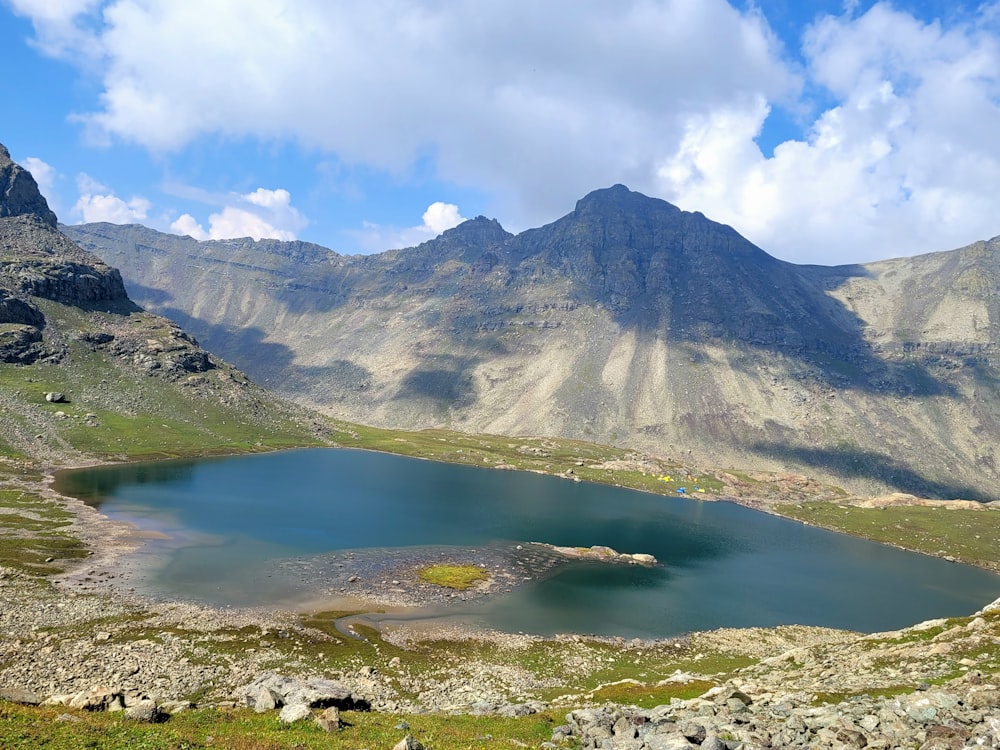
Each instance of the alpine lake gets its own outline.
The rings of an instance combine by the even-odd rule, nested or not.
[[[120,562],[133,587],[154,598],[194,600],[221,606],[298,606],[351,594],[354,580],[399,575],[421,562],[442,560],[479,564],[481,559],[503,560],[517,582],[494,596],[434,602],[403,616],[415,620],[438,618],[505,631],[546,635],[572,633],[659,639],[697,630],[788,624],[816,625],[869,632],[891,630],[931,618],[967,615],[1000,596],[1000,578],[991,572],[815,528],[725,502],[663,496],[537,474],[477,468],[352,449],[319,448],[209,459],[165,461],[60,472],[55,489],[98,507],[103,514],[136,526],[149,540]],[[574,547],[605,545],[621,552],[653,554],[659,563],[651,567],[552,557],[531,542]]]

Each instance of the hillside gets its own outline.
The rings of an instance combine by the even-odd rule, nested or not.
[[[0,456],[52,465],[141,456],[157,457],[199,452],[253,450],[263,447],[317,442],[317,425],[304,409],[279,401],[252,383],[245,374],[204,350],[192,336],[168,319],[146,312],[129,299],[119,272],[77,246],[58,230],[55,215],[48,209],[31,175],[12,162],[7,151],[0,145],[0,405],[4,411],[0,429]]]
[[[548,435],[632,447],[665,457],[683,456],[707,465],[805,473],[859,492],[900,491],[940,498],[997,499],[1000,396],[996,387],[998,239],[950,252],[858,266],[834,267],[799,266],[774,259],[726,226],[617,186],[586,195],[571,213],[543,227],[511,235],[494,220],[477,217],[420,246],[368,256],[343,256],[310,243],[242,240],[199,242],[137,226],[85,225],[64,230],[83,247],[120,269],[134,300],[179,322],[212,349],[281,394],[350,421],[401,428],[436,427],[511,435]]]

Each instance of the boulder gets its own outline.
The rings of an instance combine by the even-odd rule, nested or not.
[[[367,700],[354,696],[349,689],[338,682],[321,678],[311,678],[304,680],[268,673],[264,673],[256,678],[253,682],[237,690],[235,695],[236,701],[259,711],[263,711],[290,705],[301,704],[311,708],[325,708],[334,706],[342,710],[370,710],[370,704]]]
[[[144,699],[133,705],[125,708],[124,715],[128,718],[137,721],[148,723],[158,723],[166,720],[169,715],[161,711],[156,702],[150,699]]]
[[[312,712],[308,706],[302,703],[286,704],[281,710],[278,717],[281,722],[290,724],[299,721],[303,720],[312,716]]]
[[[58,392],[47,392],[45,395],[46,402],[53,403],[65,403],[67,399],[64,393]]]
[[[407,735],[394,746],[393,750],[424,750],[424,746],[411,735]]]
[[[315,723],[326,732],[330,732],[341,729],[343,725],[340,716],[340,712],[338,708],[334,707],[329,707],[323,711],[320,715],[315,718]]]
[[[69,707],[89,711],[116,711],[124,708],[123,696],[120,691],[104,686],[96,686],[87,690],[81,691],[72,696],[67,704]]]
[[[31,691],[21,688],[14,687],[8,688],[0,687],[0,700],[28,705],[37,705],[41,704],[43,699]]]

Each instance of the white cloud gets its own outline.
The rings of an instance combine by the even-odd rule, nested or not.
[[[768,112],[762,101],[756,113],[715,111],[708,117],[689,117],[680,150],[660,165],[660,193],[684,207],[732,224],[771,253],[799,262],[854,262],[947,249],[1000,234],[1000,144],[994,134],[1000,131],[1000,44],[997,36],[970,24],[946,30],[937,23],[925,24],[879,3],[859,17],[826,17],[811,27],[804,44],[811,78],[832,93],[837,103],[817,115],[805,139],[783,143],[766,159],[752,141]]]
[[[760,95],[770,100],[792,98],[800,82],[777,58],[775,41],[757,13],[742,14],[722,0],[630,0],[612,4],[522,0],[498,3],[463,0],[442,4],[430,2],[315,0],[278,4],[265,0],[106,0],[95,37],[87,42],[101,54],[103,89],[98,108],[81,116],[95,137],[130,140],[156,151],[178,150],[205,133],[237,138],[287,139],[338,157],[344,164],[362,164],[405,177],[418,161],[432,154],[436,177],[498,196],[494,211],[512,226],[524,226],[556,216],[594,187],[625,182],[639,189],[652,189],[657,161],[674,152],[687,115],[711,113],[718,106],[751,107]]]
[[[36,45],[47,54],[57,57],[69,56],[79,59],[92,59],[99,47],[93,35],[85,24],[79,22],[81,18],[95,13],[101,6],[103,0],[6,0],[16,14],[30,18],[37,33]]]
[[[515,0],[504,3],[305,0],[283,5],[264,0],[7,0],[34,22],[42,49],[96,69],[104,91],[92,111],[78,115],[96,138],[134,142],[159,153],[180,150],[203,135],[297,144],[348,165],[386,171],[401,181],[428,162],[435,177],[494,197],[490,211],[513,230],[552,220],[591,189],[620,182],[732,224],[768,251],[798,261],[860,260],[951,247],[1000,232],[1000,50],[997,4],[950,13],[948,22],[925,23],[884,3],[845,2],[843,15],[818,18],[803,37],[801,50],[785,50],[754,3],[738,3],[744,12],[723,0],[623,0],[617,3]],[[257,191],[212,214],[205,230],[190,215],[178,224],[203,233],[298,233],[304,222],[281,191]],[[804,119],[803,134],[763,155],[755,141],[777,107]],[[412,245],[439,221],[432,215],[422,226],[403,229],[366,225],[358,240]]]
[[[106,222],[118,224],[140,223],[145,220],[151,207],[151,202],[142,197],[134,196],[127,201],[118,197],[105,186],[82,173],[77,180],[80,196],[72,210],[73,215],[80,218],[84,222]]]
[[[251,237],[255,239],[270,238],[282,240],[293,240],[308,221],[291,204],[291,194],[285,189],[272,190],[259,188],[253,192],[237,196],[230,196],[231,204],[210,215],[208,221],[210,227],[206,230],[191,214],[183,214],[170,225],[170,230],[178,234],[185,234],[199,240]]]
[[[423,223],[423,228],[425,228],[435,236],[462,223],[465,219],[460,215],[458,206],[438,201],[431,204],[424,213],[422,217]]]
[[[437,201],[430,204],[422,216],[422,225],[405,228],[390,227],[364,221],[362,229],[351,233],[361,250],[371,252],[394,248],[412,247],[436,237],[445,231],[454,227],[466,220],[460,213],[457,205]]]

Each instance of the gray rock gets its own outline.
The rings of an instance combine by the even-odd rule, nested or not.
[[[510,704],[503,706],[496,710],[497,716],[516,718],[532,715],[538,711],[535,707],[527,703],[520,704]]]
[[[146,699],[141,701],[134,705],[125,708],[124,713],[127,718],[137,721],[149,723],[157,723],[163,721],[167,718],[167,714],[161,711],[154,700]]]
[[[120,691],[104,686],[95,686],[88,690],[81,691],[71,697],[68,703],[68,707],[90,711],[112,711],[124,709],[123,697]]]
[[[424,746],[411,735],[408,734],[394,746],[393,750],[424,750]]]
[[[339,709],[335,707],[328,707],[320,715],[315,718],[315,723],[326,732],[330,732],[338,730],[342,728],[342,723]]]
[[[249,684],[237,690],[235,694],[237,701],[261,711],[291,704],[302,704],[312,708],[323,708],[335,706],[343,710],[369,710],[370,704],[367,700],[355,697],[350,691],[340,683],[330,680],[315,678],[304,680],[282,676],[271,673],[264,673]]]
[[[305,704],[299,703],[285,705],[281,710],[278,717],[281,722],[290,724],[299,721],[303,720],[312,716],[312,710]]]
[[[0,688],[0,700],[28,705],[37,705],[41,704],[43,699],[31,691],[20,688]]]
[[[689,750],[698,746],[688,741],[685,737],[676,734],[670,735],[656,734],[645,737],[645,747],[649,750]]]
[[[50,403],[62,403],[66,402],[66,398],[65,394],[58,392],[47,392],[45,395],[45,400]]]

